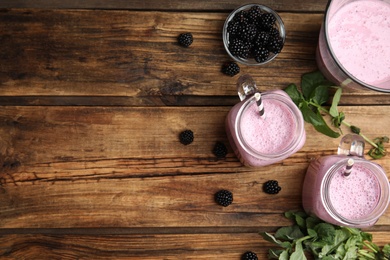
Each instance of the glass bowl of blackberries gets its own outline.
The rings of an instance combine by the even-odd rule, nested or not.
[[[281,52],[285,42],[286,34],[284,24],[279,15],[273,10],[266,6],[258,4],[247,4],[238,8],[231,12],[224,23],[223,32],[223,40],[224,46],[229,56],[237,62],[247,65],[260,65],[265,64],[271,61]]]

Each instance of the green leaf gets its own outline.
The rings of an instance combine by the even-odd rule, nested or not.
[[[306,100],[310,100],[309,99],[312,95],[312,93],[315,89],[317,87],[320,85],[326,85],[331,86],[332,84],[324,78],[324,77],[320,71],[317,71],[308,73],[302,75],[301,82],[301,86],[303,95]]]
[[[289,254],[288,250],[285,250],[280,254],[279,259],[280,260],[289,260]]]
[[[312,124],[317,131],[326,135],[330,137],[336,138],[340,136],[340,133],[333,131],[327,124],[324,120],[322,116],[319,112],[315,113],[308,107],[306,103],[301,107],[301,109],[302,113],[305,120],[306,121]]]
[[[360,134],[360,130],[361,132],[360,128],[357,127],[352,125],[350,128],[352,132],[356,134]]]
[[[359,234],[365,242],[366,241],[372,242],[372,234],[365,232],[361,231]]]
[[[293,241],[300,238],[305,236],[301,231],[299,227],[300,226],[294,225],[292,226],[290,226],[279,228],[275,234],[275,238],[284,240],[288,240]]]
[[[290,242],[286,241],[280,241],[277,239],[272,235],[266,232],[259,233],[265,240],[278,245],[283,248],[287,248],[288,249],[292,248],[292,244]]]
[[[332,100],[332,104],[330,108],[329,112],[331,116],[335,117],[339,116],[338,107],[339,102],[341,98],[342,93],[342,89],[338,87],[334,95]]]
[[[344,244],[339,244],[339,245],[335,251],[335,256],[339,259],[343,259],[346,254],[346,250],[344,246]]]
[[[304,237],[297,240],[295,246],[295,251],[291,254],[290,259],[291,260],[305,260],[307,259],[304,253],[303,247],[302,245],[302,241],[307,240],[305,239],[310,239],[310,237]]]
[[[317,104],[320,105],[324,104],[329,98],[329,87],[325,85],[318,85],[312,92],[310,98],[312,100]]]
[[[389,138],[386,136],[382,137],[379,137],[374,139],[374,141],[377,147],[374,147],[370,149],[368,153],[371,157],[375,159],[379,159],[386,155],[387,153],[387,152],[384,146],[384,143],[388,143],[389,142]]]
[[[385,244],[382,250],[382,251],[385,257],[387,257],[387,259],[390,259],[390,244]]]
[[[312,238],[316,238],[318,236],[316,231],[314,229],[308,228],[307,231],[308,235],[312,237]]]
[[[334,226],[330,224],[326,223],[320,223],[313,229],[317,232],[318,236],[322,238],[322,240],[328,243],[333,243],[334,240],[336,235],[336,231]]]
[[[336,117],[332,117],[332,123],[335,127],[340,128],[340,126],[342,122],[345,118],[345,116],[343,112],[340,112]]]
[[[318,224],[324,222],[318,218],[314,216],[310,216],[306,218],[306,225],[308,229],[312,229]]]
[[[280,259],[280,255],[285,251],[288,251],[288,249],[284,250],[276,249],[269,249],[268,254],[268,258],[271,259]]]
[[[353,247],[348,247],[346,248],[346,252],[344,257],[343,260],[356,259],[358,259],[358,253],[357,255],[358,248],[355,246],[351,246]]]
[[[300,107],[300,103],[304,100],[302,95],[298,90],[297,86],[295,84],[291,84],[286,88],[284,90],[290,97],[295,104],[299,107]]]

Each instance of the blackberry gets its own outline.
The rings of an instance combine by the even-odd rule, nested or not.
[[[194,135],[192,131],[190,130],[184,130],[184,131],[180,133],[179,138],[181,143],[185,145],[188,145],[192,143],[194,139]]]
[[[279,186],[278,181],[274,180],[269,180],[263,184],[263,189],[265,193],[272,194],[276,194],[280,192],[281,191],[281,187]]]
[[[247,16],[247,11],[243,10],[240,11],[234,15],[233,20],[238,22],[241,23],[245,23],[249,22],[249,20]]]
[[[261,7],[256,5],[250,8],[247,13],[247,16],[250,22],[257,25],[262,14],[263,13]]]
[[[268,33],[269,35],[269,37],[279,37],[280,35],[279,30],[276,28],[274,27],[270,29]]]
[[[248,44],[243,41],[239,39],[234,39],[230,42],[229,46],[229,50],[232,54],[232,55],[244,58],[247,58],[249,55],[250,48]]]
[[[270,39],[267,46],[269,51],[270,51],[276,54],[281,52],[282,49],[284,44],[283,41],[283,39],[279,36],[275,37],[270,38]]]
[[[265,47],[270,52],[277,54],[282,50],[284,41],[280,36],[279,29],[276,22],[276,15],[264,11],[259,5],[254,5],[248,9],[237,12],[227,25],[228,50],[232,56],[239,58],[245,59],[249,58],[254,59],[257,63],[262,63],[266,61],[265,57],[268,57],[267,51],[259,47]]]
[[[257,35],[254,41],[255,45],[256,46],[260,47],[261,46],[267,46],[268,44],[269,39],[270,37],[269,33],[264,31],[260,31]]]
[[[260,18],[260,25],[264,28],[269,29],[273,27],[276,21],[276,17],[271,13],[264,13]]]
[[[232,192],[231,192],[227,190],[221,190],[216,193],[215,194],[215,201],[220,205],[226,207],[230,205],[233,201],[233,196]]]
[[[223,64],[222,69],[221,71],[225,74],[231,76],[233,76],[239,73],[240,72],[240,68],[238,64],[234,62],[230,62]]]
[[[229,22],[227,28],[227,32],[231,35],[233,36],[238,35],[240,26],[240,23],[237,21],[232,20],[232,21]]]
[[[183,46],[185,47],[189,47],[193,42],[193,37],[191,33],[183,33],[178,36],[178,43]]]
[[[267,48],[263,47],[258,47],[260,48],[255,48],[253,52],[254,60],[255,58],[256,62],[260,63],[264,62],[268,59],[269,55],[269,50]]]
[[[248,251],[246,252],[242,255],[241,260],[258,260],[258,259],[257,255],[253,252],[252,251]]]
[[[249,24],[245,23],[240,26],[239,34],[240,38],[240,39],[246,42],[251,42],[255,37],[257,33],[257,29],[255,25],[253,24]]]
[[[227,148],[224,143],[218,141],[218,142],[215,143],[213,150],[213,154],[218,158],[225,158],[228,152]]]

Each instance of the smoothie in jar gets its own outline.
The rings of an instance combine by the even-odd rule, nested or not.
[[[379,91],[390,92],[390,0],[351,0],[347,1],[333,0],[329,4],[325,17],[325,21],[320,33],[319,46],[317,56],[317,62],[321,71],[330,80],[345,86],[363,86]]]
[[[387,208],[389,203],[389,183],[386,175],[382,167],[377,164],[358,157],[354,157],[342,155],[333,155],[319,158],[311,163],[307,171],[303,187],[303,206],[306,212],[313,214],[325,221],[336,225],[356,227],[368,227],[374,225]],[[354,163],[351,173],[347,176],[345,174],[347,161],[353,157]]]
[[[306,138],[302,114],[285,92],[280,90],[262,93],[262,101],[264,108],[264,115],[260,116],[258,106],[254,96],[248,98],[235,105],[229,113],[226,119],[226,130],[231,146],[238,157],[243,164],[249,166],[262,166],[272,164],[282,160],[301,149],[305,142]]]

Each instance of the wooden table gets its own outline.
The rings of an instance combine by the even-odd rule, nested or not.
[[[299,84],[301,74],[316,70],[315,51],[326,4],[325,0],[288,1],[284,0],[261,2],[278,11],[285,23],[288,36],[283,51],[272,63],[259,67],[241,66],[241,73],[233,78],[220,73],[222,63],[229,60],[222,43],[221,30],[225,19],[232,10],[245,2],[241,1],[135,1],[100,1],[94,0],[32,1],[2,0],[0,6],[0,254],[5,259],[239,259],[242,253],[249,250],[257,253],[260,259],[265,259],[270,244],[257,235],[261,231],[274,232],[278,227],[291,224],[283,216],[284,211],[301,210],[302,182],[309,162],[319,156],[334,154],[340,139],[331,139],[317,132],[306,123],[307,142],[299,152],[279,163],[261,168],[247,168],[240,163],[228,144],[223,122],[231,107],[238,101],[235,84],[239,75],[251,74],[263,91],[285,88],[289,83]],[[349,122],[359,126],[369,138],[390,134],[389,124],[390,95],[366,90],[344,90],[340,103]],[[390,209],[375,226],[366,230],[373,233],[375,242],[381,245],[390,242]],[[217,205],[212,198],[219,189],[230,189],[234,195],[234,203],[226,208]],[[262,184],[269,179],[277,179],[282,187],[282,192],[273,196],[262,193]],[[193,32],[194,42],[189,49],[177,46],[176,37],[183,32]],[[229,153],[225,159],[218,159],[211,153],[216,140],[228,145]],[[178,134],[185,129],[191,129],[195,135],[195,141],[187,147],[179,143]],[[378,161],[390,175],[390,155]]]

